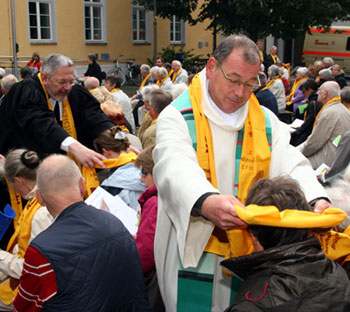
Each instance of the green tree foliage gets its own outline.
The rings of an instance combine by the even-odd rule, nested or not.
[[[254,40],[260,37],[266,36],[270,34],[278,38],[288,39],[292,39],[301,34],[305,34],[312,26],[327,28],[335,21],[350,19],[350,0],[340,0],[336,1],[332,0],[206,0],[202,1],[194,0],[173,0],[165,1],[157,0],[157,14],[162,17],[166,18],[175,15],[193,24],[207,20],[211,21],[207,29],[211,30],[215,33],[221,31],[226,34],[241,32],[245,33]],[[153,0],[132,0],[135,2],[145,6],[149,9],[153,10]]]

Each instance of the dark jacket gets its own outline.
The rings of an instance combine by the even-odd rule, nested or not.
[[[258,100],[261,105],[266,107],[272,111],[277,117],[278,115],[278,106],[276,98],[272,92],[268,89],[263,90],[264,87],[261,87],[254,92]]]
[[[34,78],[26,79],[14,85],[5,98],[0,108],[0,153],[5,154],[12,148],[24,147],[37,152],[41,155],[62,152],[60,146],[63,140],[70,135],[59,125],[55,121],[55,113],[48,108],[47,100],[43,89],[37,76],[32,77]],[[92,140],[103,131],[110,128],[114,125],[101,110],[99,102],[91,95],[89,91],[78,85],[74,85],[68,97],[76,129],[78,141],[89,148],[93,148]]]
[[[334,78],[335,80],[339,85],[341,89],[345,87],[346,85],[347,87],[347,81],[346,83],[345,74],[343,73],[341,73],[337,75]]]
[[[52,300],[44,304],[43,311],[92,311],[110,312],[121,311],[149,311],[149,306],[145,294],[143,276],[137,251],[135,241],[121,221],[109,213],[87,205],[83,202],[77,202],[61,212],[53,224],[46,230],[40,233],[30,244],[42,253],[52,266],[56,277],[57,287],[57,293]]]
[[[322,251],[318,239],[313,236],[303,242],[272,248],[246,256],[226,260],[220,263],[244,280],[236,296],[233,304],[227,311],[232,312],[236,311],[303,312],[341,312],[350,311],[350,286],[348,276],[341,266],[326,257]]]
[[[100,83],[105,78],[105,74],[102,71],[100,65],[95,62],[89,64],[86,73],[83,75],[87,76],[94,77],[98,79],[99,79]]]
[[[323,105],[322,103],[317,101],[317,94],[315,90],[309,97],[308,100],[308,104],[306,109],[305,110],[305,119],[302,125],[295,131],[291,134],[291,137],[290,144],[294,146],[297,146],[305,141],[311,133],[312,131],[314,122],[317,115],[321,109]],[[303,115],[302,115],[298,117],[303,120]],[[297,113],[299,112],[297,109]]]

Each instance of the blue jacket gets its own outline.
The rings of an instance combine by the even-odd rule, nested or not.
[[[44,305],[43,311],[71,312],[82,311],[149,311],[149,306],[144,291],[143,275],[135,242],[120,220],[109,213],[87,205],[83,202],[77,202],[61,212],[55,221],[49,228],[38,235],[30,244],[42,253],[52,266],[55,273],[57,284],[57,294],[52,300]]]
[[[272,92],[269,89],[261,90],[263,87],[254,92],[260,104],[261,105],[266,107],[272,111],[277,117],[278,115],[278,106],[276,98]]]

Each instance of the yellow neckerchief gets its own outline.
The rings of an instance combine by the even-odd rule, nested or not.
[[[159,88],[162,86],[166,79],[168,79],[168,77],[166,77],[161,80],[160,81],[158,80],[156,84],[157,84]]]
[[[277,75],[278,76],[275,76],[272,80],[271,79],[268,83],[261,91],[265,90],[270,88],[273,83],[278,79],[281,79],[281,77]]]
[[[289,100],[286,103],[286,105],[291,105],[293,97],[294,97],[294,94],[297,88],[302,82],[306,80],[306,78],[304,77],[297,81],[297,80],[294,81],[291,91],[287,98]]]
[[[62,126],[65,131],[72,137],[77,140],[77,135],[75,127],[73,115],[70,106],[67,96],[66,101],[62,102],[63,113],[62,111]],[[51,111],[53,111],[53,110],[48,94],[42,81],[41,74],[40,72],[38,75],[39,79],[46,96],[48,106]],[[87,185],[92,185],[92,189],[95,184],[97,177],[95,172],[95,177],[88,176],[84,176]],[[67,153],[68,156],[75,160],[75,161],[81,169],[81,165],[75,158],[71,153]],[[91,188],[86,189],[88,197],[91,193],[92,193]],[[90,182],[89,179],[93,179]]]
[[[151,75],[151,73],[149,73],[143,80],[138,90],[141,91],[141,90],[144,86],[147,81]]]
[[[346,262],[350,261],[350,226],[342,233],[331,230],[324,234],[314,233],[318,238],[321,244],[321,248],[328,258],[338,262],[341,266]]]
[[[274,64],[276,64],[278,59],[278,62],[280,60],[277,54],[276,55],[272,55],[270,52],[270,56],[272,57]]]
[[[36,212],[41,206],[35,197],[30,201],[28,201],[24,209],[19,221],[19,225],[12,236],[7,246],[7,251],[11,253],[16,244],[18,244],[18,251],[16,255],[23,259],[26,250],[28,246],[31,235],[31,226],[32,220]],[[10,279],[0,284],[0,298],[4,304],[9,305],[14,298],[17,292],[17,288],[12,289],[10,285]]]
[[[259,50],[260,55],[261,59],[261,62],[265,61],[264,60],[264,55],[262,50]]]
[[[118,158],[114,159],[110,159],[102,160],[103,163],[107,169],[114,168],[127,164],[136,160],[137,156],[134,152],[129,152],[127,153],[121,153]],[[99,182],[95,172],[94,168],[90,168],[82,167],[82,173],[84,177],[86,176],[90,177],[90,180],[95,182],[96,183],[94,185],[90,184],[88,186],[86,182],[86,188],[90,188],[91,189],[91,193],[99,186]],[[102,168],[97,164],[95,164],[95,168]],[[95,181],[95,177],[96,175],[96,179]]]
[[[121,89],[119,88],[114,88],[109,92],[112,93],[116,91],[119,91]]]
[[[14,228],[16,230],[19,224],[20,217],[22,213],[23,210],[21,209],[23,208],[22,204],[22,200],[20,194],[16,192],[9,182],[6,180],[7,185],[10,198],[11,205],[12,209],[16,212],[16,215],[14,219],[13,218]]]
[[[156,124],[157,120],[157,118],[152,121],[151,125]]]
[[[170,76],[172,76],[174,72],[172,68],[169,72],[167,77],[170,78],[172,77]]]
[[[174,72],[174,75],[172,77],[172,82],[174,83],[175,80],[177,75],[179,74],[182,69],[182,67],[180,67],[178,71]]]
[[[238,199],[244,202],[246,198],[248,190],[257,180],[264,177],[268,177],[271,154],[268,144],[265,127],[265,116],[256,97],[252,94],[249,100],[249,105],[247,117],[245,121],[245,128],[243,142],[242,153],[240,163],[240,168],[236,168],[239,172],[239,180]],[[205,115],[202,110],[202,90],[199,75],[195,75],[189,88],[189,94],[194,116],[197,138],[197,157],[199,165],[205,172],[207,178],[213,186],[217,188],[213,144],[211,131],[209,123]],[[240,229],[232,229],[225,232],[229,242],[222,242],[214,235],[212,234],[204,251],[220,255],[224,255],[227,258],[234,256],[239,256],[253,252],[254,248],[250,237],[247,231]],[[232,158],[232,163],[236,160]]]
[[[313,126],[313,128],[314,128],[318,119],[320,114],[325,107],[330,104],[337,101],[341,101],[341,97],[336,97],[334,98],[333,98],[323,105],[321,109],[316,116]]]

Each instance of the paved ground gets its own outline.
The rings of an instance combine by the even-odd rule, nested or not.
[[[122,91],[124,91],[129,97],[135,94],[139,87],[137,86],[125,85],[121,87]]]

